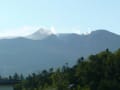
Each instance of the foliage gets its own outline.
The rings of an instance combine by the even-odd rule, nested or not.
[[[120,90],[120,49],[113,53],[106,49],[106,51],[101,52],[95,55],[90,55],[87,60],[83,60],[85,59],[83,57],[77,60],[79,61],[72,67],[68,67],[68,64],[66,64],[61,68],[59,68],[55,70],[54,71],[52,67],[50,70],[43,70],[42,72],[38,73],[33,73],[27,76],[28,77],[23,77],[23,75],[18,75],[16,72],[13,76],[9,76],[9,79],[21,80],[21,83],[20,83],[15,86],[15,90]]]

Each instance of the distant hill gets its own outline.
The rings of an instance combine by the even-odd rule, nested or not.
[[[50,32],[44,31],[44,33],[41,31],[40,30],[26,37],[21,37],[10,39],[0,39],[0,68],[1,74],[5,75],[7,74],[11,74],[15,72],[22,73],[26,74],[34,71],[39,72],[40,70],[47,69],[53,67],[58,67],[64,65],[65,63],[69,63],[69,65],[71,65],[75,64],[77,59],[82,56],[87,57],[88,55],[97,53],[106,49],[107,48],[108,48],[112,51],[114,51],[120,48],[120,36],[111,32],[104,30],[98,30],[94,31],[87,35],[81,35],[72,33],[66,34],[67,33],[61,34],[54,34]]]

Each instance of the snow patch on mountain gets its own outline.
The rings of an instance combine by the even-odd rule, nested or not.
[[[26,38],[34,40],[41,40],[49,36],[54,35],[55,35],[55,33],[52,29],[50,30],[42,28],[39,29],[35,32],[30,35],[29,34]]]

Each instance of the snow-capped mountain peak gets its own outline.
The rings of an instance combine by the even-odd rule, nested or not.
[[[30,35],[27,36],[28,39],[39,40],[41,40],[51,35],[54,35],[55,33],[51,31],[53,30],[43,29],[45,28],[41,28],[39,29],[35,32]]]

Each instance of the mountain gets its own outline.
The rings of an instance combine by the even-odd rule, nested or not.
[[[72,33],[66,34],[57,34],[49,33],[44,31],[44,33],[39,30],[39,31],[36,32],[30,35],[32,38],[25,37],[21,37],[12,39],[0,39],[0,70],[2,75],[6,75],[11,74],[15,72],[26,74],[30,73],[31,72],[39,72],[40,70],[58,67],[62,66],[66,63],[69,63],[69,67],[70,66],[75,64],[77,59],[82,56],[87,57],[88,55],[97,53],[106,49],[107,48],[108,48],[112,51],[114,51],[119,48],[120,48],[120,35],[115,34],[111,32],[104,30],[98,30],[94,31],[87,35],[81,35]]]
[[[47,30],[43,28],[40,28],[40,29],[30,35],[29,34],[26,38],[34,40],[40,40],[45,38],[49,36],[54,34],[51,30]]]

